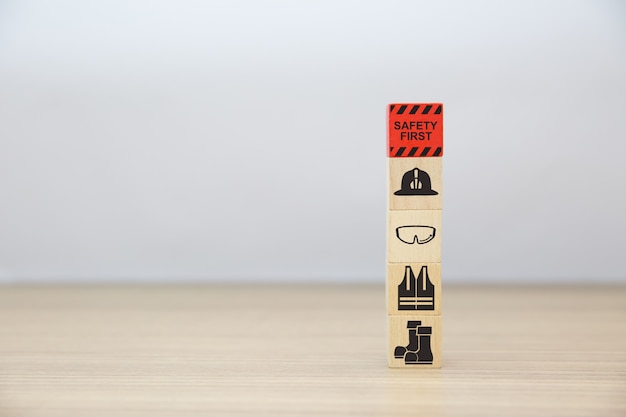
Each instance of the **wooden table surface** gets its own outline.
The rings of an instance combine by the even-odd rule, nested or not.
[[[585,416],[626,416],[626,286],[444,286],[443,301],[443,369],[388,369],[386,363],[386,317],[383,285],[239,285],[83,286],[0,286],[0,417],[57,416],[303,416]]]

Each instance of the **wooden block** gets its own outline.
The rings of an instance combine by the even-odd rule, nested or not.
[[[441,327],[441,316],[423,316],[409,315],[397,316],[389,316],[389,343],[388,366],[394,368],[400,367],[413,368],[440,368],[442,360]]]
[[[388,149],[388,156],[393,158],[404,157],[439,157],[443,155],[443,105],[439,103],[393,103],[388,106],[388,115],[387,119],[388,131],[387,135]]]
[[[407,210],[424,209],[429,210],[442,208],[442,157],[425,157],[423,158],[388,158],[388,204],[390,210]]]
[[[387,270],[386,288],[387,296],[387,309],[388,315],[405,315],[409,314],[430,315],[441,315],[441,263],[387,263]]]
[[[387,262],[393,263],[408,262],[441,262],[441,210],[390,210],[388,214],[387,257]]]

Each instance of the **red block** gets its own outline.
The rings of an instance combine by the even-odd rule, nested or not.
[[[443,105],[439,103],[400,103],[388,105],[388,157],[441,157],[443,153]]]

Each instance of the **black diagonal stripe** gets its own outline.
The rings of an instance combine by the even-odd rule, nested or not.
[[[417,151],[418,149],[418,147],[412,147],[407,155],[409,157],[413,157]]]
[[[397,149],[399,150],[397,151],[395,156],[398,157],[402,156],[402,155],[404,152],[406,148],[405,147],[401,147]]]
[[[390,106],[389,112],[390,111],[391,114],[392,112],[395,107],[394,103],[393,105],[392,103]]]
[[[422,154],[419,156],[425,157],[423,156],[427,156],[431,148],[429,147],[425,147],[421,153]]]
[[[410,112],[408,113],[412,115],[416,113],[419,108],[419,105],[414,105]]]
[[[440,114],[442,110],[442,106],[440,104],[435,111],[434,114]]]
[[[401,105],[397,112],[397,114],[403,114],[407,107],[407,105]]]
[[[430,105],[426,105],[423,111],[422,110],[422,114],[428,114],[432,108],[434,106]]]
[[[433,154],[433,156],[435,156],[436,157],[441,155],[442,149],[441,147],[437,147]]]
[[[390,147],[389,150],[389,154],[391,155],[394,149],[394,147]]]

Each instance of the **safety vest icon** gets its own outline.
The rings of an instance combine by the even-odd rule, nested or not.
[[[425,264],[421,268],[417,280],[410,265],[405,267],[405,272],[403,280],[398,287],[398,310],[434,310],[435,304],[435,295],[434,286],[430,280],[428,273],[428,268]]]

